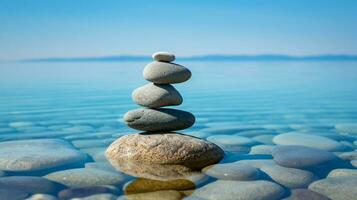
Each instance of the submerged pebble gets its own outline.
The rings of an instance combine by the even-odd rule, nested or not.
[[[345,134],[357,135],[357,123],[344,123],[342,124],[336,124],[335,127],[338,132]]]
[[[277,135],[259,135],[251,138],[254,139],[254,140],[264,144],[272,145],[276,144],[273,142],[273,138]]]
[[[249,152],[249,147],[257,143],[256,142],[256,141],[246,137],[233,135],[215,135],[207,137],[207,140],[211,142],[216,144],[226,151],[242,152],[247,153],[245,152]]]
[[[117,200],[117,196],[116,196],[112,194],[102,193],[104,194],[96,194],[89,196],[81,198],[74,198],[71,200]]]
[[[21,190],[11,189],[1,189],[0,187],[0,200],[10,200],[14,199],[15,200],[20,200],[24,199],[29,196],[30,196],[30,193]]]
[[[195,190],[192,196],[199,197],[205,199],[218,199],[251,200],[277,200],[281,198],[284,194],[284,188],[275,183],[262,180],[254,181],[243,181],[221,180],[216,181],[208,184],[202,187]]]
[[[247,164],[257,168],[261,168],[265,166],[267,166],[276,165],[274,161],[271,159],[249,159],[245,160],[240,160],[235,163],[238,163]]]
[[[311,191],[312,190],[304,189],[292,189],[291,192],[290,196],[286,198],[283,199],[286,200],[331,200],[331,199],[319,193]]]
[[[331,171],[330,172],[328,175],[328,177],[346,176],[357,176],[357,169],[335,169]]]
[[[331,199],[336,200],[349,200],[356,199],[357,195],[357,176],[340,176],[336,177],[328,177],[324,179],[319,180],[309,185],[309,190],[319,193],[326,196]]]
[[[276,163],[282,166],[294,168],[304,168],[309,167],[326,164],[338,158],[333,154],[327,151],[320,149],[305,146],[289,145],[283,145],[281,146],[277,146],[273,148],[272,154]]]
[[[0,189],[19,190],[23,192],[30,193],[39,193],[52,194],[56,194],[58,190],[59,190],[65,187],[64,186],[41,177],[29,176],[11,176],[7,177],[4,177],[0,178]]]
[[[83,163],[87,156],[79,151],[73,148],[71,144],[66,141],[59,139],[36,139],[32,140],[23,140],[4,142],[0,143],[0,168],[1,170],[18,172],[23,171],[32,171],[49,169],[51,168],[68,165],[76,163]]]
[[[258,179],[259,175],[259,173],[257,169],[256,168],[246,164],[236,163],[227,163],[225,164],[217,164],[205,167],[205,168],[201,170],[206,174],[210,176],[218,179],[233,180],[253,180]]]
[[[125,180],[124,176],[117,173],[96,169],[82,168],[78,168],[76,169],[72,169],[61,171],[54,172],[47,175],[44,177],[50,180],[55,181],[72,188],[79,187],[93,186],[104,185],[118,185],[124,182]]]
[[[352,163],[350,164],[356,168],[357,168],[357,160],[353,160],[349,163]]]
[[[274,147],[274,145],[258,145],[251,147],[251,149],[249,153],[250,154],[255,154],[266,155],[270,155],[272,154],[272,150]]]
[[[54,195],[44,194],[33,194],[33,195],[25,199],[26,200],[57,200],[57,197],[53,196]]]
[[[87,186],[89,187],[72,188],[66,189],[59,192],[58,195],[60,199],[65,199],[80,198],[103,193],[118,194],[120,193],[119,189],[113,186]]]
[[[85,168],[91,168],[98,169],[106,171],[109,171],[118,172],[114,167],[107,162],[90,162],[85,164]]]
[[[312,182],[316,179],[315,175],[311,172],[304,170],[292,168],[283,167],[278,165],[271,165],[269,166],[264,166],[260,169],[264,172],[272,179],[276,182],[288,188],[304,188],[306,187]]]
[[[264,129],[258,129],[254,130],[247,130],[239,131],[239,132],[234,135],[236,135],[248,137],[258,137],[259,139],[259,136],[266,135],[276,135],[275,131]]]
[[[345,149],[345,146],[338,142],[334,140],[322,136],[309,134],[299,133],[286,133],[275,136],[273,140],[276,144],[281,145],[298,145],[311,147],[316,148],[318,148],[329,151],[339,151]]]

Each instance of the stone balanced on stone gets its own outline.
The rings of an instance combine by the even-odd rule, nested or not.
[[[165,52],[158,52],[153,55],[154,62],[149,63],[145,68],[143,72],[144,78],[151,82],[133,91],[132,98],[137,104],[147,108],[131,110],[124,115],[124,122],[130,127],[145,132],[122,136],[111,144],[106,152],[108,160],[116,162],[129,162],[151,164],[163,164],[182,165],[194,169],[199,169],[211,164],[217,163],[223,158],[224,152],[217,145],[201,139],[180,133],[170,132],[189,128],[194,124],[195,118],[191,113],[180,110],[168,108],[160,108],[166,106],[174,106],[179,105],[184,101],[179,92],[170,84],[175,84],[187,81],[191,76],[190,70],[178,64],[172,63],[175,59],[175,55]]]

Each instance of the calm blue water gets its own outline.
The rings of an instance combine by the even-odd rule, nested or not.
[[[192,71],[193,77],[187,82],[175,85],[184,98],[184,103],[177,108],[191,112],[197,117],[196,125],[182,132],[196,134],[204,138],[217,134],[230,135],[245,131],[257,131],[256,134],[242,134],[246,137],[251,138],[260,135],[276,135],[289,132],[297,132],[307,134],[323,133],[330,134],[330,138],[346,146],[343,152],[352,152],[357,149],[356,134],[342,132],[334,127],[339,124],[357,124],[357,62],[198,62],[186,63],[177,61]],[[121,122],[121,118],[128,110],[139,107],[131,99],[131,91],[147,82],[142,77],[142,71],[146,63],[142,62],[102,63],[0,63],[0,142],[6,141],[47,138],[59,138],[69,141],[80,151],[88,153],[90,157],[85,162],[107,163],[102,153],[110,143],[121,135],[137,132],[128,128]],[[5,173],[4,177],[23,175],[45,176],[46,173],[27,171],[21,173],[3,169]],[[250,146],[246,152],[232,152],[226,150],[227,155],[233,155],[232,161],[226,158],[225,162],[235,162],[234,155],[248,155]],[[120,196],[123,192],[124,182],[116,185],[119,191],[115,196]],[[212,176],[207,182],[202,183],[196,187],[202,187],[217,180]],[[285,187],[285,198],[291,192],[291,188]],[[14,126],[13,122],[26,122],[25,125]],[[349,134],[349,139],[336,137]],[[62,166],[58,171],[74,167]],[[344,168],[354,169],[352,164]],[[130,177],[127,181],[133,181],[134,177]],[[318,179],[326,178],[319,175]],[[84,162],[78,167],[84,167]],[[36,191],[27,194],[40,193]],[[266,155],[268,160],[272,156]],[[52,169],[48,173],[53,173]]]

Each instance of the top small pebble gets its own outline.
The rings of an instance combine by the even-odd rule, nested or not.
[[[152,57],[154,60],[158,61],[167,62],[171,62],[175,60],[175,55],[171,54],[167,52],[157,52],[153,54]]]

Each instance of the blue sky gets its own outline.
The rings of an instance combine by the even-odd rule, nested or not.
[[[357,54],[357,1],[353,0],[175,0],[45,0],[0,0],[0,59],[17,59],[24,58],[57,57],[99,56],[114,55],[148,55],[156,51],[162,50],[169,51],[181,56],[209,54],[289,54],[294,55],[339,54]]]

